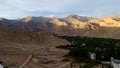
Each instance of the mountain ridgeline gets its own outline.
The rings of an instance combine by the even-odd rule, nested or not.
[[[63,35],[72,36],[81,36],[94,37],[111,38],[119,39],[120,37],[120,16],[111,16],[99,19],[94,17],[79,16],[74,14],[72,14],[63,18],[49,17],[41,17],[43,16],[35,17],[29,16],[24,18],[12,20],[9,20],[4,18],[0,18],[0,38],[3,40],[1,41],[13,39],[12,41],[16,40],[16,39],[21,41],[22,42],[21,40],[25,40],[30,41],[28,40],[36,41],[40,40],[41,36],[43,37],[42,40],[44,37],[48,37],[50,38],[55,37],[51,34],[57,34],[63,36]]]
[[[24,65],[24,68],[70,68],[71,64],[72,61],[65,62],[67,57],[64,56],[68,54],[72,56],[76,55],[74,56],[78,57],[82,55],[83,56],[86,55],[86,52],[91,51],[92,48],[92,51],[98,54],[97,57],[98,59],[102,59],[98,57],[100,57],[104,54],[108,54],[104,56],[108,58],[104,60],[109,60],[109,57],[111,57],[111,54],[114,55],[113,57],[120,59],[120,57],[116,57],[116,56],[120,56],[119,53],[120,52],[119,48],[120,30],[120,16],[112,16],[99,19],[94,17],[79,16],[77,15],[72,14],[63,18],[49,17],[43,17],[41,16],[37,17],[31,16],[19,19],[9,20],[4,18],[0,18],[0,60],[2,60],[4,64],[10,68],[21,68],[21,64]],[[55,47],[60,47],[60,45],[72,45],[73,42],[77,46],[70,50],[60,49],[59,49]],[[86,47],[80,47],[82,46],[82,42],[83,43],[87,44]],[[96,49],[98,46],[101,51],[97,51]],[[103,50],[99,47],[105,47],[102,49],[106,48],[107,49]],[[109,53],[108,49],[109,51],[109,46],[111,46],[110,49],[111,49]],[[116,51],[114,51],[113,47],[117,48],[116,49]],[[62,38],[60,37],[66,37],[69,39]],[[102,51],[106,53],[98,53]],[[72,42],[68,41],[70,40],[74,40]],[[78,52],[80,52],[79,50],[81,49],[81,53]],[[25,60],[29,61],[27,62],[27,64]],[[28,60],[29,58],[30,55],[30,60]],[[90,65],[87,65],[90,67],[91,63]],[[96,64],[95,62],[94,66]],[[103,46],[106,45],[108,46]],[[25,65],[24,62],[26,63]],[[87,68],[89,67],[84,67]]]

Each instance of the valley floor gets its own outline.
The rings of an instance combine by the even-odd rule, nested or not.
[[[45,45],[47,46],[43,45],[45,46],[34,44],[24,44],[14,43],[8,42],[10,43],[0,43],[0,60],[3,61],[5,67],[6,65],[9,68],[70,68],[70,62],[65,62],[61,61],[65,58],[64,55],[66,55],[68,52],[68,50],[60,49],[58,49],[53,46],[49,46]]]

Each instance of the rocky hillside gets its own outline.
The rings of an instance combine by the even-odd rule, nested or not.
[[[100,19],[93,17],[79,16],[74,14],[70,14],[72,15],[69,15],[63,18],[49,17],[41,17],[43,16],[37,17],[31,16],[20,19],[12,20],[10,20],[3,18],[0,19],[0,30],[4,32],[7,28],[8,35],[11,31],[14,31],[13,34],[11,35],[15,36],[14,33],[15,31],[15,35],[16,33],[17,35],[22,33],[21,30],[28,33],[29,34],[33,33],[37,34],[42,31],[43,31],[47,32],[51,34],[54,33],[52,34],[66,35],[70,35],[87,36],[103,37],[116,38],[120,38],[119,35],[120,20],[120,16],[113,16],[105,17]],[[4,27],[6,28],[3,28]],[[12,30],[9,30],[10,29]]]
[[[55,47],[57,46],[65,44],[68,44],[67,40],[61,39],[55,36],[47,30],[43,28],[43,29],[36,28],[34,24],[33,26],[27,22],[25,22],[18,20],[9,20],[2,18],[0,21],[0,61],[2,61],[4,66],[8,68],[55,68],[57,67],[62,68],[66,68],[66,65],[68,65],[71,63],[62,62],[62,59],[64,59],[64,57],[62,57],[68,53],[68,50],[64,50],[58,49]],[[61,66],[62,65],[64,66]]]
[[[80,36],[97,37],[112,38],[120,39],[120,16],[112,16],[99,19],[98,18],[82,16],[72,14],[63,18],[49,17],[41,17],[43,16],[37,17],[33,17],[31,16],[20,19],[13,20],[9,20],[4,18],[0,18],[0,60],[1,60],[5,63],[3,64],[9,68],[19,68],[23,67],[24,68],[70,68],[70,62],[63,62],[64,58],[65,59],[64,55],[66,55],[69,51],[67,50],[54,48],[57,46],[70,43],[65,40],[54,36],[54,34],[62,35],[77,36],[75,35]]]

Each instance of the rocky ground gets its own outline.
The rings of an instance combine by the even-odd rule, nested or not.
[[[65,58],[64,55],[66,55],[68,52],[68,50],[60,49],[55,48],[55,46],[44,45],[38,44],[25,44],[13,43],[10,42],[6,43],[0,43],[0,60],[3,61],[5,67],[6,65],[9,68],[69,68],[70,64],[70,62],[65,62],[61,61]]]

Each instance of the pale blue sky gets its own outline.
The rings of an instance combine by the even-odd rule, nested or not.
[[[0,0],[0,17],[8,18],[11,19],[16,18],[20,18],[28,16],[51,16],[62,17],[66,16],[70,14],[76,14],[84,16],[91,16],[98,17],[102,17],[120,14],[120,0]]]

